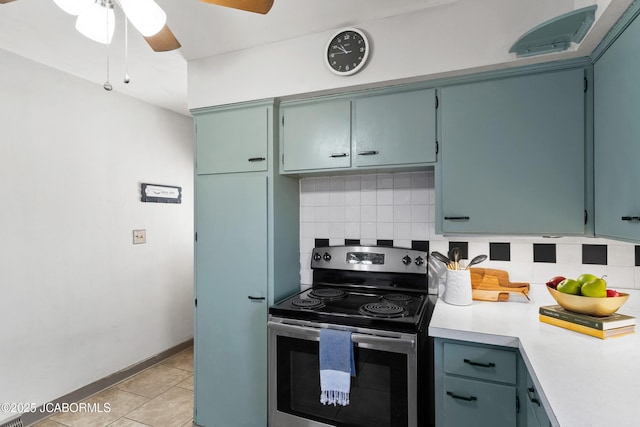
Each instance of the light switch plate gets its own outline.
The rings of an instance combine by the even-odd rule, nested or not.
[[[142,244],[146,243],[146,231],[145,229],[141,229],[139,230],[133,230],[133,244]]]

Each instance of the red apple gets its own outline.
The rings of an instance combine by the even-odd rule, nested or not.
[[[565,277],[561,276],[555,276],[547,282],[546,283],[547,286],[553,288],[553,289],[557,289],[557,285],[561,282],[566,279]]]
[[[605,296],[610,297],[617,297],[621,296],[620,293],[615,290],[611,289],[607,289],[606,291],[607,295]]]

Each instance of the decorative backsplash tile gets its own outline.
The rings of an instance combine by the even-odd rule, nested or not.
[[[582,244],[582,264],[588,264],[607,265],[607,245],[600,245]]]
[[[312,280],[310,266],[312,249],[317,246],[332,245],[390,245],[446,253],[455,245],[462,249],[464,262],[480,254],[488,254],[490,259],[477,266],[507,270],[514,281],[541,283],[556,275],[575,277],[585,272],[606,276],[611,288],[640,288],[640,247],[629,243],[599,238],[577,237],[546,238],[533,236],[444,236],[435,234],[435,200],[434,177],[432,170],[422,172],[373,174],[301,178],[300,183],[300,255],[302,284],[310,284]]]
[[[556,244],[545,244],[533,243],[533,262],[544,263],[556,263]]]
[[[510,249],[511,243],[507,243],[493,242],[489,244],[489,259],[495,261],[510,261]]]

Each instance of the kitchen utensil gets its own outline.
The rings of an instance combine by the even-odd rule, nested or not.
[[[436,259],[442,262],[447,266],[451,263],[451,260],[443,254],[439,252],[435,251],[431,252],[431,256],[432,256]]]
[[[567,310],[593,316],[608,316],[614,313],[627,301],[629,294],[620,292],[620,297],[606,297],[602,298],[581,296],[577,295],[563,293],[547,286],[548,291],[552,295],[559,305]]]
[[[468,269],[472,266],[480,263],[486,260],[487,259],[487,255],[482,254],[473,258],[469,263],[466,268],[467,269]]]
[[[461,251],[459,247],[455,247],[451,249],[450,254],[450,258],[453,264],[452,268],[451,269],[455,270],[459,270],[459,262],[461,258]]]

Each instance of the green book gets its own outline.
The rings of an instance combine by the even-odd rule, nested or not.
[[[539,307],[539,314],[551,317],[581,325],[595,329],[604,330],[634,325],[636,324],[636,318],[632,316],[617,313],[604,317],[598,317],[572,312],[563,308],[559,305],[553,305],[549,306],[543,306]]]

